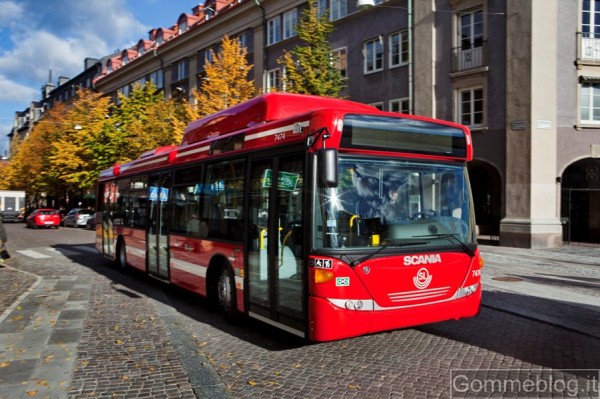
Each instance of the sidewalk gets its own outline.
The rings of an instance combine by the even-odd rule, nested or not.
[[[93,306],[90,298],[95,283],[84,276],[66,276],[56,269],[43,277],[21,270],[18,263],[12,259],[0,265],[0,373],[0,399],[53,398],[58,399],[100,396],[118,392],[113,384],[120,382],[125,390],[130,389],[128,397],[145,397],[153,391],[155,397],[168,397],[176,391],[181,398],[183,391],[188,398],[196,397],[181,367],[170,362],[175,358],[166,333],[153,324],[155,308],[146,305],[143,297],[128,307],[111,293],[99,292]],[[600,339],[600,247],[565,247],[557,249],[536,250],[486,246],[480,246],[485,262],[482,280],[484,289],[483,300],[484,306],[548,323]],[[113,360],[117,381],[100,381],[91,389],[85,388],[81,381],[71,380],[71,372],[94,360],[98,353]],[[77,349],[83,340],[89,343],[95,340],[94,333],[114,337],[114,348],[95,348],[99,353],[89,352],[89,359],[77,359]],[[128,340],[139,343],[137,347],[126,347],[119,342],[123,338],[118,330],[129,322],[136,322],[144,331]],[[141,365],[154,369],[159,379],[144,382],[144,389],[133,385],[135,369]],[[106,323],[103,319],[118,306],[125,313],[118,325]],[[112,285],[110,289],[129,296],[134,296],[129,290]],[[167,381],[161,388],[161,393],[151,385],[159,381]],[[124,320],[129,316],[137,311],[136,320]],[[160,358],[149,360],[154,352],[160,354]],[[126,365],[116,359],[126,362],[134,359],[136,363]],[[148,347],[147,354],[142,351],[142,337],[144,347]],[[90,326],[84,326],[84,319],[90,320]],[[28,381],[25,385],[18,381]],[[83,388],[73,388],[74,384]]]
[[[526,249],[490,246],[480,246],[485,263],[482,275],[482,283],[484,288],[483,305],[548,323],[582,333],[600,339],[600,263],[600,247],[580,246],[567,246],[555,249]]]

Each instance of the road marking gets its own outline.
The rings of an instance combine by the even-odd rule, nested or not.
[[[17,252],[21,254],[32,258],[39,259],[46,258],[50,258],[50,256],[42,254],[42,253],[36,251],[30,250],[18,250]]]

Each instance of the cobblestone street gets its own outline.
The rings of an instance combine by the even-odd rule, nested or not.
[[[600,369],[600,338],[594,334],[600,309],[597,302],[600,279],[599,249],[570,247],[559,250],[520,250],[492,247],[482,247],[486,261],[484,303],[481,314],[475,318],[434,324],[328,343],[307,344],[253,320],[232,326],[212,311],[202,299],[165,286],[159,282],[132,272],[122,273],[93,251],[92,232],[60,229],[61,239],[68,235],[67,243],[56,243],[57,235],[33,246],[27,237],[17,238],[21,231],[14,232],[11,247],[14,256],[0,271],[0,281],[5,289],[0,292],[0,398],[248,398],[435,398],[451,396],[451,370],[459,369]],[[35,258],[24,254],[45,254]],[[505,277],[519,278],[507,282]]]

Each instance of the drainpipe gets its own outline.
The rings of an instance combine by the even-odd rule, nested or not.
[[[266,12],[264,8],[261,3],[262,0],[255,0],[255,4],[261,9],[262,13],[263,35],[263,60],[262,83],[262,87],[263,93],[266,93],[267,87],[266,82],[267,84],[266,76],[267,78],[267,67],[268,67],[267,63],[268,59],[267,40],[267,27]]]
[[[409,54],[408,77],[408,84],[409,106],[409,110],[411,114],[414,114],[414,80],[413,74],[414,64],[414,57],[413,50],[414,46],[413,39],[413,23],[414,25],[413,16],[413,0],[408,0],[408,36]]]

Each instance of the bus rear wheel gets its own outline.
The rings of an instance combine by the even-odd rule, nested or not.
[[[124,241],[120,238],[118,242],[117,253],[117,266],[123,270],[125,270],[127,266],[127,262],[126,247]]]

